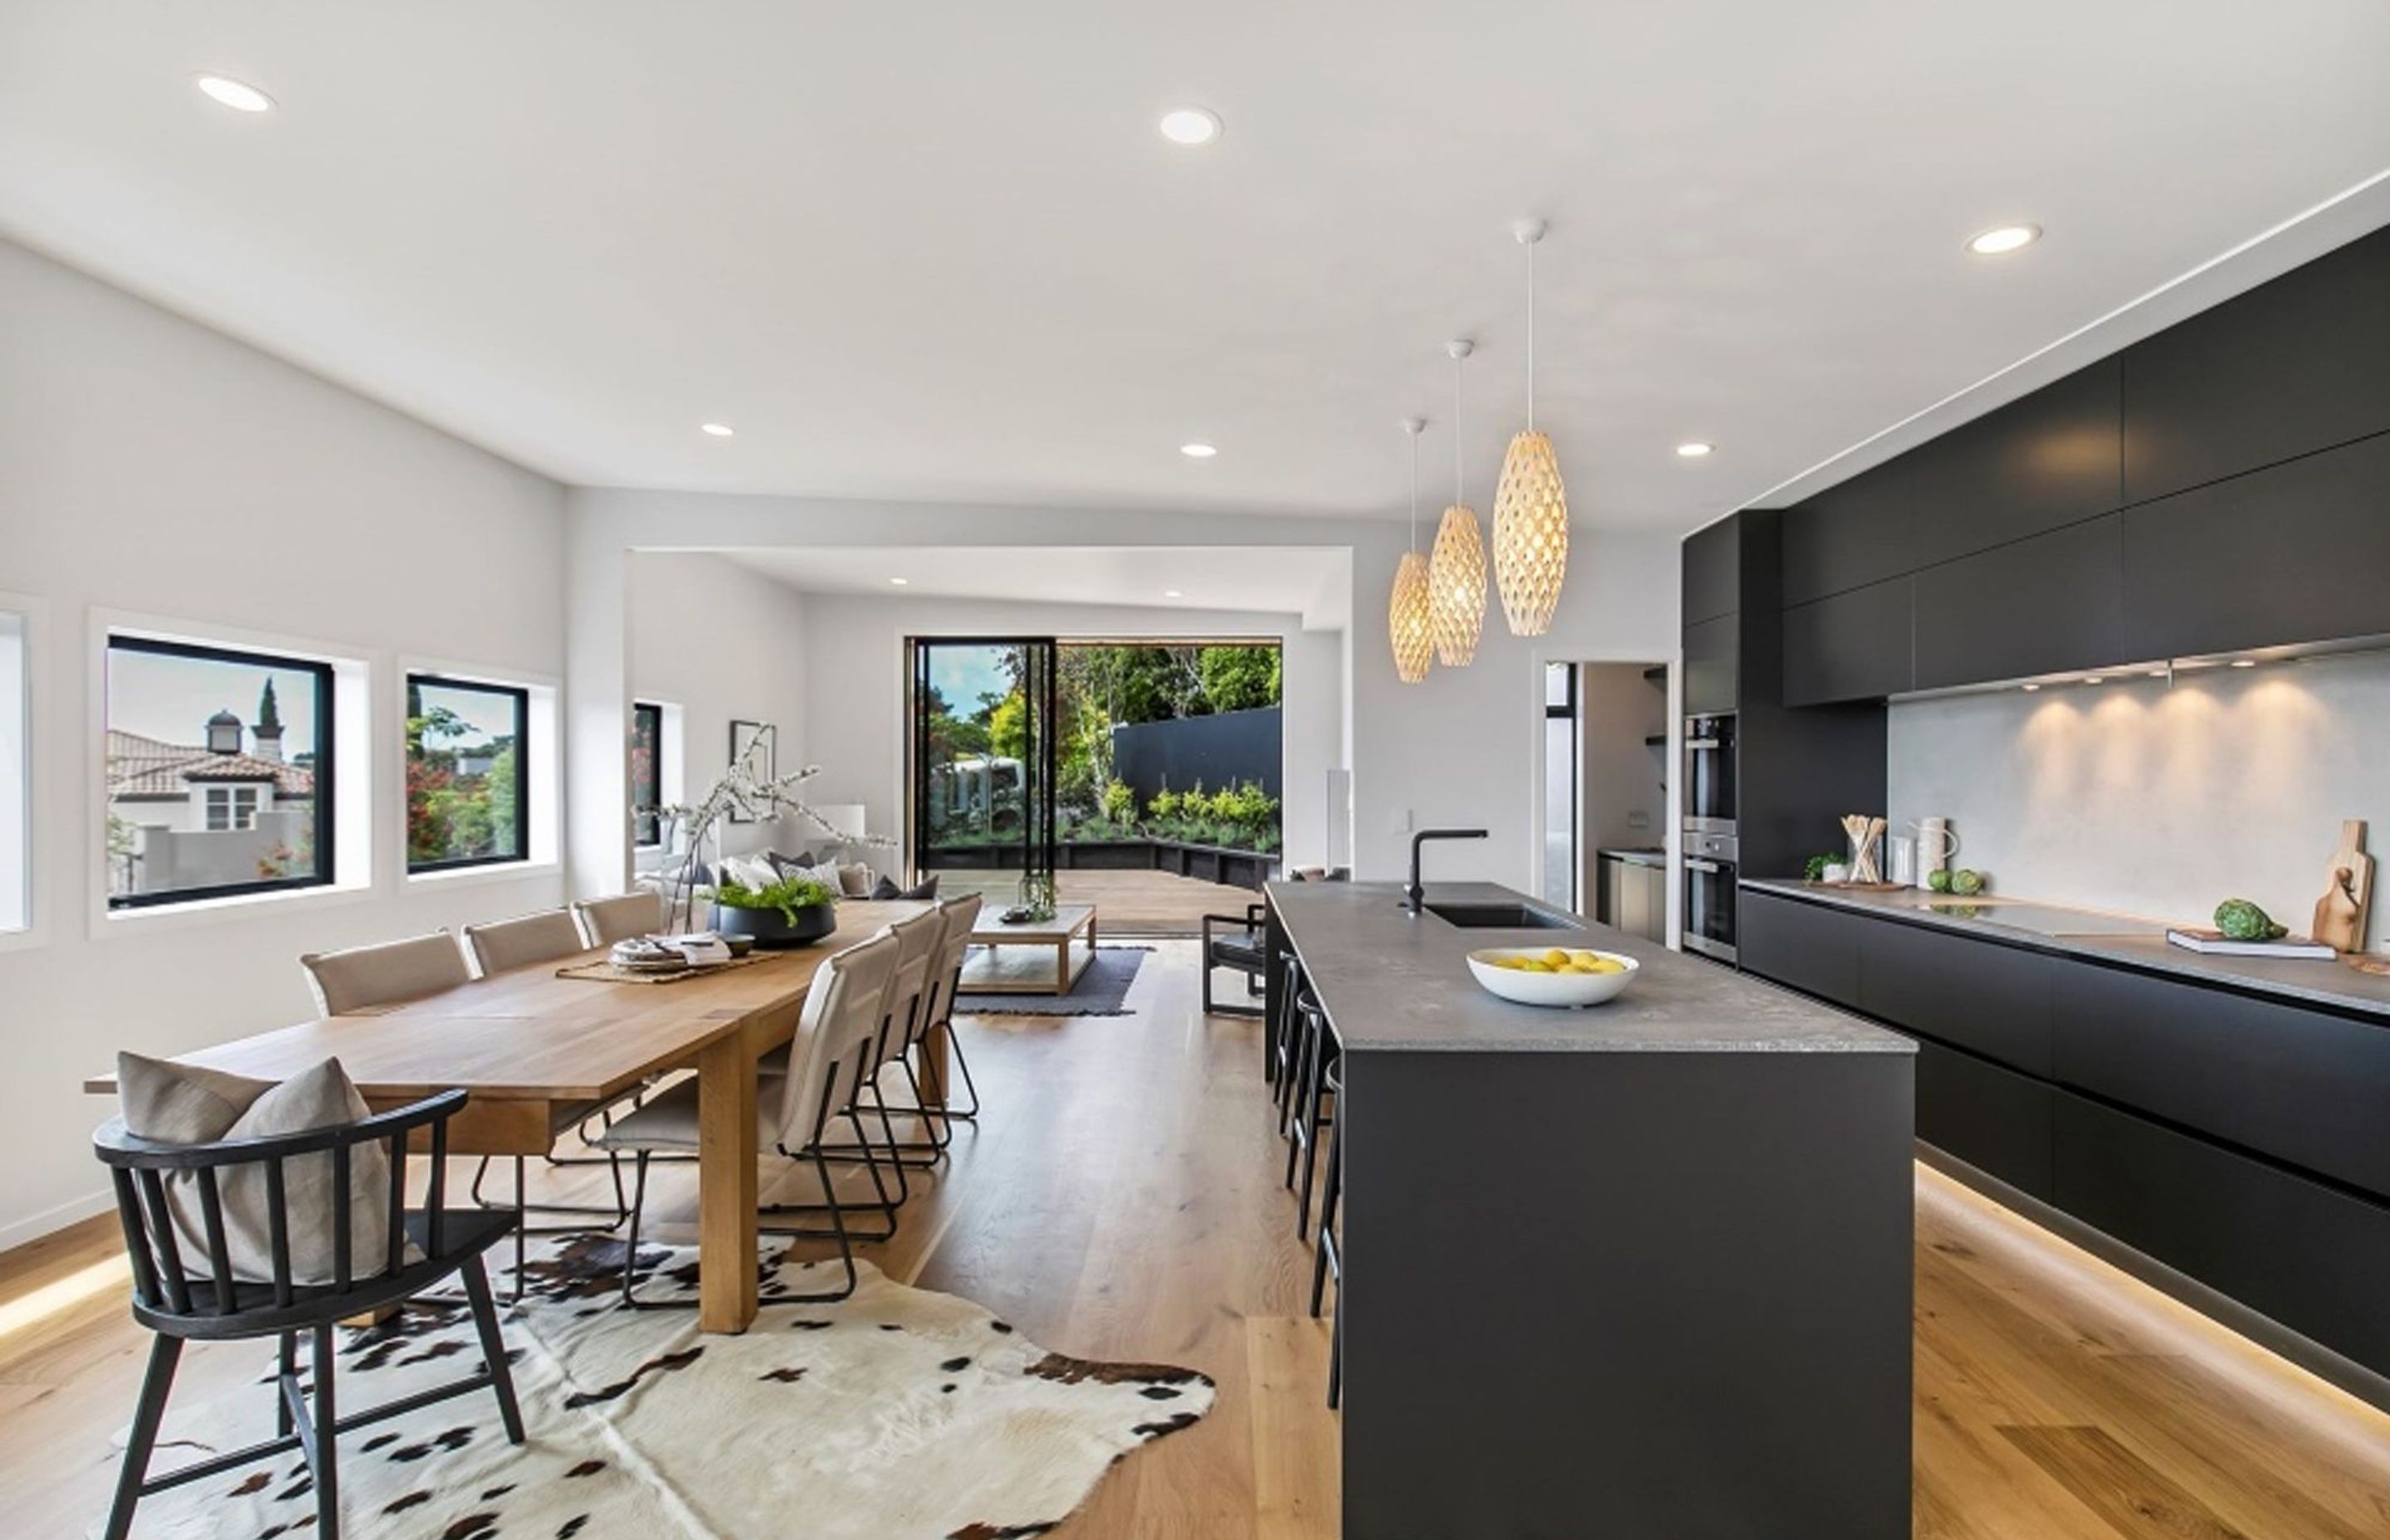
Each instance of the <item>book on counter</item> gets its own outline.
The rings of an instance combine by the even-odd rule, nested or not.
[[[2170,943],[2204,955],[2321,959],[2330,961],[2338,956],[2333,948],[2305,937],[2288,936],[2271,940],[2237,939],[2212,929],[2168,929],[2166,938]]]

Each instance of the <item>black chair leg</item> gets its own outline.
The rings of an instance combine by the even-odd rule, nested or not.
[[[308,1448],[315,1489],[317,1518],[316,1533],[326,1540],[338,1540],[341,1523],[337,1458],[337,1411],[334,1325],[328,1321],[315,1326],[311,1368],[314,1376],[315,1404],[311,1439]]]
[[[1340,1281],[1331,1330],[1330,1360],[1327,1404],[1331,1410],[1341,1408],[1342,1357],[1343,1332],[1344,1301]]]
[[[286,1331],[280,1334],[278,1359],[278,1375],[276,1399],[277,1421],[276,1435],[287,1437],[293,1432],[293,1420],[288,1389],[295,1385],[297,1377],[297,1332]]]
[[[477,1253],[465,1264],[461,1276],[474,1318],[488,1373],[509,1444],[519,1445],[525,1442],[525,1435],[492,1293],[482,1259]]]
[[[1303,1238],[1308,1232],[1308,1218],[1318,1164],[1316,1139],[1320,1122],[1327,1046],[1324,1037],[1316,1037],[1311,1053],[1312,1064],[1307,1093],[1302,1177],[1299,1194],[1297,1238]]]
[[[127,1540],[183,1346],[182,1339],[161,1335],[154,1339],[104,1536],[106,1540]]]

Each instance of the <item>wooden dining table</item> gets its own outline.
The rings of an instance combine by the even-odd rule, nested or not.
[[[699,1219],[700,1328],[714,1333],[742,1332],[755,1318],[758,1284],[758,1059],[793,1036],[812,980],[829,956],[931,905],[920,902],[841,903],[833,933],[809,948],[761,954],[757,960],[668,982],[604,981],[559,976],[559,969],[604,960],[603,951],[487,977],[419,999],[314,1020],[177,1056],[175,1060],[276,1082],[334,1057],[377,1112],[459,1087],[469,1098],[449,1125],[448,1149],[456,1156],[543,1156],[577,1110],[625,1097],[657,1074],[694,1068],[700,1085]],[[923,1094],[933,1105],[944,1098],[944,1036],[934,1032],[924,1051]],[[113,1072],[87,1078],[87,1092],[115,1094]]]

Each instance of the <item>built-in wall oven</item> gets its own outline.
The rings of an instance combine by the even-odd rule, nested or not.
[[[1689,831],[1733,836],[1736,832],[1736,717],[1730,713],[1686,717],[1683,745],[1683,828]]]
[[[1738,843],[1734,835],[1689,830],[1684,835],[1682,944],[1688,949],[1729,963],[1736,961],[1736,894]]]

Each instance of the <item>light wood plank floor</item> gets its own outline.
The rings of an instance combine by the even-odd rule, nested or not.
[[[978,1299],[1056,1350],[1086,1356],[1171,1360],[1213,1374],[1224,1392],[1212,1418],[1118,1467],[1086,1511],[1056,1532],[1069,1540],[1308,1540],[1336,1533],[1337,1424],[1323,1405],[1326,1329],[1304,1316],[1310,1259],[1294,1238],[1251,1022],[1198,1016],[1191,945],[1171,943],[1149,958],[1125,1018],[983,1018],[962,1027],[991,1110],[984,1125],[963,1135],[955,1169],[907,1213],[905,1232],[877,1258],[893,1275]],[[2378,1540],[2390,1534],[2390,1420],[1921,1167],[1919,1174],[1916,1534],[1933,1540]],[[132,1406],[144,1339],[122,1314],[122,1269],[108,1223],[93,1223],[0,1257],[0,1478],[9,1534],[76,1536],[101,1510],[111,1474],[107,1440]],[[185,1382],[197,1394],[249,1380],[267,1359],[252,1345],[197,1349]]]

